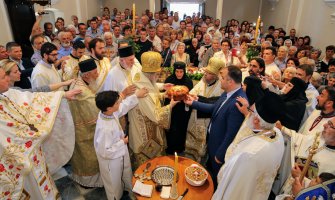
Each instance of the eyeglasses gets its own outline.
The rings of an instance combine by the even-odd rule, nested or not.
[[[335,128],[334,124],[330,121],[328,121],[327,124],[330,128],[335,129]]]
[[[58,56],[58,53],[54,53],[56,54],[47,54],[50,56]]]

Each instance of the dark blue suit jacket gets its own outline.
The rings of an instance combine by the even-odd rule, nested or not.
[[[211,126],[208,138],[208,149],[210,158],[214,160],[214,155],[219,161],[224,162],[225,153],[227,149],[235,137],[244,119],[244,115],[238,110],[235,104],[236,102],[236,98],[239,96],[243,97],[247,99],[246,95],[241,88],[238,90],[227,100],[218,113],[217,112],[221,104],[225,101],[226,97],[226,93],[223,93],[218,101],[214,104],[208,104],[195,101],[193,102],[192,107],[203,112],[210,113],[212,114],[211,121]]]

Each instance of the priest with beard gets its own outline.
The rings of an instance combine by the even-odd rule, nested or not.
[[[95,104],[95,94],[91,89],[91,85],[94,84],[99,75],[97,71],[97,66],[94,59],[88,59],[83,61],[79,62],[79,70],[80,70],[78,78],[74,81],[70,87],[70,89],[79,89],[83,92],[77,96],[75,100],[69,103],[75,126],[75,148],[71,159],[72,173],[70,177],[76,182],[82,186],[87,187],[104,187],[100,175],[98,162],[93,144],[95,129],[99,111]]]
[[[60,118],[63,118],[63,124],[55,127],[56,132],[49,136],[47,140],[43,144],[44,153],[46,154],[46,159],[50,172],[54,177],[58,176],[62,176],[66,174],[66,170],[62,168],[70,159],[72,155],[74,147],[74,128],[72,116],[69,110],[69,106],[65,99],[62,99],[63,105],[60,109],[64,112],[59,112]],[[32,88],[34,89],[52,84],[62,83],[61,77],[54,65],[57,60],[57,48],[54,44],[46,42],[42,45],[41,50],[42,60],[40,60],[34,68],[31,76]],[[57,91],[64,91],[64,87],[60,87]]]
[[[247,124],[244,128],[238,131],[244,134],[237,133],[245,136],[235,140],[228,148],[225,158],[225,163],[221,168],[218,174],[218,186],[211,200],[237,199],[241,200],[258,199],[267,199],[270,193],[272,184],[274,180],[281,161],[284,150],[284,141],[280,130],[274,127],[277,120],[281,117],[282,113],[283,102],[279,96],[273,93],[268,92],[259,100],[255,102],[255,110],[249,109],[251,113],[248,119]],[[230,150],[231,154],[227,154]]]
[[[160,156],[165,155],[166,141],[166,135],[163,129],[169,129],[171,117],[171,112],[173,108],[178,102],[172,99],[168,105],[162,105],[164,97],[164,93],[160,93],[158,85],[156,83],[158,77],[161,70],[162,59],[160,54],[156,52],[150,51],[148,52],[144,52],[141,56],[142,72],[137,74],[133,82],[137,89],[147,88],[149,92],[145,98],[140,99],[138,104],[132,111],[128,113],[130,123],[129,126],[129,146],[132,152],[133,166],[136,168],[148,160]]]
[[[275,183],[272,190],[273,190],[274,194],[278,194],[283,185],[288,177],[289,177],[291,168],[294,166],[294,162],[291,161],[291,151],[294,150],[290,147],[294,144],[290,144],[291,140],[290,136],[295,135],[308,135],[315,136],[316,133],[322,132],[325,124],[330,120],[335,119],[335,89],[332,87],[326,87],[321,93],[318,97],[316,97],[318,103],[315,110],[311,114],[304,123],[303,123],[298,131],[293,130],[288,128],[280,123],[276,123],[276,127],[280,129],[284,135],[285,140],[287,144],[284,156],[278,178]]]
[[[174,152],[180,153],[184,152],[185,149],[186,135],[188,123],[192,110],[186,106],[183,101],[175,106],[172,110],[171,117],[171,122],[170,129],[166,132],[167,145],[166,154],[174,154]],[[176,85],[181,85],[186,86],[190,91],[193,87],[193,83],[191,79],[186,75],[186,64],[183,62],[176,62],[172,65],[174,66],[173,74],[168,77],[164,82]],[[170,103],[170,99],[166,99],[164,103],[166,105]]]
[[[89,58],[93,58],[97,66],[97,71],[99,75],[93,84],[92,82],[90,86],[90,87],[93,92],[93,93],[97,93],[101,91],[102,91],[103,85],[109,72],[112,67],[109,60],[105,55],[106,51],[105,50],[105,43],[102,39],[98,38],[93,38],[89,43],[89,48],[91,55],[90,57],[86,56],[82,56],[80,60],[79,61],[87,60]]]

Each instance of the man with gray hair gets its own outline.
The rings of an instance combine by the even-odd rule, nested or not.
[[[76,39],[77,30],[75,26],[71,24],[66,27],[66,31],[70,32],[72,37],[73,38],[71,38],[73,42],[75,37]]]
[[[288,39],[287,38],[284,42],[284,46],[287,46],[285,47],[290,48],[292,45],[292,40]]]
[[[211,57],[213,57],[214,53],[219,52],[221,50],[220,47],[220,42],[219,38],[215,37],[213,37],[211,47],[210,47],[205,50],[201,59],[199,59],[199,68],[204,67],[208,65],[208,62]],[[199,55],[200,57],[200,54]]]
[[[225,156],[225,164],[222,166],[218,175],[218,187],[211,200],[232,199],[248,200],[251,199],[268,199],[271,190],[272,184],[274,180],[281,162],[284,151],[284,140],[280,130],[274,127],[276,122],[282,115],[281,108],[285,105],[280,96],[271,92],[269,92],[256,102],[254,109],[249,109],[250,114],[245,126],[241,127],[234,140],[229,146]],[[245,107],[249,105],[242,105]]]
[[[110,32],[105,32],[104,35],[103,35],[106,46],[105,45],[105,50],[107,58],[111,61],[117,56],[117,54],[118,50],[117,52],[118,45],[113,40],[113,34]],[[104,21],[105,21],[104,19],[103,23],[104,25]]]
[[[206,34],[203,35],[203,40],[200,48],[198,54],[198,58],[199,62],[201,62],[205,52],[211,47],[211,37],[210,35],[206,33]]]
[[[111,32],[111,22],[108,20],[102,20],[102,31],[103,33],[110,32]]]
[[[278,49],[277,57],[276,57],[274,61],[275,63],[279,68],[279,69],[283,71],[286,67],[286,64],[288,52],[288,48],[285,46],[280,46]]]
[[[72,41],[71,33],[66,31],[61,31],[60,33],[59,31],[58,38],[59,38],[61,47],[60,48],[58,51],[58,55],[57,57],[59,61],[62,57],[69,56],[72,50],[71,39]],[[42,56],[43,58],[43,55]]]
[[[290,46],[288,52],[288,58],[294,58],[297,51],[297,47],[295,46]]]

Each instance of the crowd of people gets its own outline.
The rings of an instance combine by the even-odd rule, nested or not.
[[[0,128],[2,132],[0,154],[0,198],[7,199],[29,198],[34,199],[59,199],[59,194],[53,182],[64,174],[64,165],[70,165],[72,172],[69,176],[84,189],[104,186],[108,199],[120,199],[126,190],[130,199],[135,199],[131,185],[132,171],[150,159],[164,155],[172,155],[176,152],[205,165],[212,177],[216,189],[212,199],[295,199],[324,186],[335,184],[335,164],[330,160],[335,159],[335,45],[328,45],[325,50],[325,56],[321,58],[322,51],[312,45],[310,36],[298,37],[294,28],[289,30],[289,34],[282,28],[271,26],[265,31],[261,26],[259,35],[255,36],[255,27],[249,21],[228,20],[224,26],[219,19],[197,14],[180,19],[178,12],[168,11],[165,7],[162,11],[153,13],[147,10],[140,15],[133,16],[130,8],[122,11],[105,7],[101,16],[92,17],[84,23],[78,21],[78,17],[73,15],[67,27],[63,18],[58,18],[54,24],[47,22],[41,27],[42,15],[37,16],[30,38],[34,53],[30,58],[23,58],[21,45],[12,41],[0,47]],[[190,92],[184,99],[177,99],[164,93],[172,87],[184,85]],[[189,67],[195,68],[203,73],[202,79],[196,83],[186,74]],[[161,83],[157,81],[165,67],[173,68],[172,73]],[[250,58],[247,51],[259,45],[259,55]],[[325,194],[313,193],[317,197]],[[132,24],[134,17],[137,24]]]

